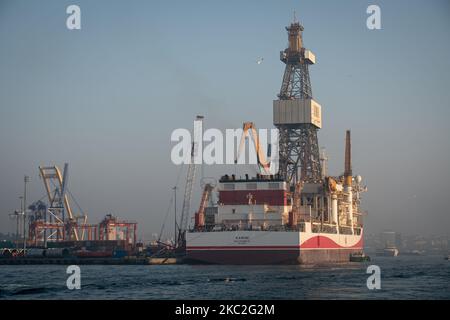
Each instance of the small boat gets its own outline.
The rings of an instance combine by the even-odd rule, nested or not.
[[[394,257],[398,256],[399,252],[397,248],[393,247],[385,247],[387,248],[379,249],[376,251],[376,255],[378,256]]]
[[[350,262],[366,262],[371,260],[369,256],[365,255],[363,252],[359,252],[359,253],[350,254]]]
[[[402,255],[411,256],[419,256],[424,255],[425,251],[417,250],[413,250],[411,251],[407,251],[403,252],[402,250]]]

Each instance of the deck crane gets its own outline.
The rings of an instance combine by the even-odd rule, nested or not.
[[[249,136],[249,131],[253,140],[257,156],[257,161],[259,166],[261,170],[264,175],[270,175],[270,164],[267,160],[260,143],[259,137],[257,133],[256,127],[253,122],[245,122],[243,125],[243,133],[241,137],[240,143],[237,155],[235,159],[235,164],[236,164],[245,146],[245,138]]]
[[[186,242],[185,237],[186,231],[188,227],[188,223],[190,214],[190,209],[192,194],[193,186],[195,178],[196,168],[195,160],[198,150],[198,141],[202,141],[202,137],[198,138],[194,137],[191,147],[191,158],[189,163],[184,194],[182,210],[181,214],[180,223],[178,229],[178,236],[176,240],[176,247],[180,249],[186,248],[185,247]],[[197,116],[195,121],[203,121],[204,117],[202,116]],[[202,132],[197,132],[197,134],[202,134]],[[194,136],[196,133],[194,129]]]
[[[205,210],[209,200],[212,196],[211,194],[214,188],[212,184],[206,183],[208,184],[205,184],[200,203],[199,210],[196,212],[195,217],[195,228],[199,230],[202,230],[205,226]]]

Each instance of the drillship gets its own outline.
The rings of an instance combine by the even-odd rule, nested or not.
[[[329,176],[326,171],[326,157],[319,153],[317,134],[322,125],[321,105],[313,99],[308,67],[316,62],[315,54],[303,47],[302,25],[295,20],[287,29],[289,42],[288,48],[280,52],[280,59],[286,66],[278,99],[273,102],[273,123],[279,130],[279,170],[277,174],[258,174],[254,177],[230,175],[222,175],[217,185],[205,184],[199,208],[195,215],[195,225],[185,233],[185,245],[187,258],[192,261],[216,264],[309,264],[343,262],[349,261],[351,255],[363,253],[363,213],[360,208],[360,194],[365,191],[361,176],[352,176],[350,131],[346,131],[345,146],[345,162],[343,175]],[[261,167],[267,166],[260,151],[256,149]],[[207,204],[217,190],[219,200],[211,205]],[[252,130],[253,123],[247,124],[243,129]]]

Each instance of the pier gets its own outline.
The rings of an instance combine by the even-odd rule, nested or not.
[[[17,258],[0,258],[0,265],[165,265],[184,264],[184,258],[150,257],[135,257],[113,258],[32,258],[21,257]]]

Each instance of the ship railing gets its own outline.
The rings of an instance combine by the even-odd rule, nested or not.
[[[205,228],[199,229],[190,229],[190,232],[215,232],[238,231],[286,231],[301,232],[305,232],[306,228],[306,223],[309,221],[300,221],[296,226],[280,225],[273,226],[259,227],[253,226],[253,227],[234,225],[223,225],[225,224],[210,225]],[[326,233],[337,234],[337,226],[333,224],[317,222],[311,222],[311,229],[313,233]],[[349,226],[339,226],[339,234],[352,234],[352,228]],[[361,234],[361,228],[357,227],[354,227],[354,232],[357,236]]]
[[[215,225],[207,226],[207,228],[199,229],[191,228],[189,232],[218,232],[241,231],[287,231],[300,232],[298,231],[305,232],[305,227],[304,223],[299,223],[297,227],[289,227],[284,225],[272,226],[268,226],[264,228],[252,227],[252,228],[241,226],[242,227],[237,226],[233,226]]]

